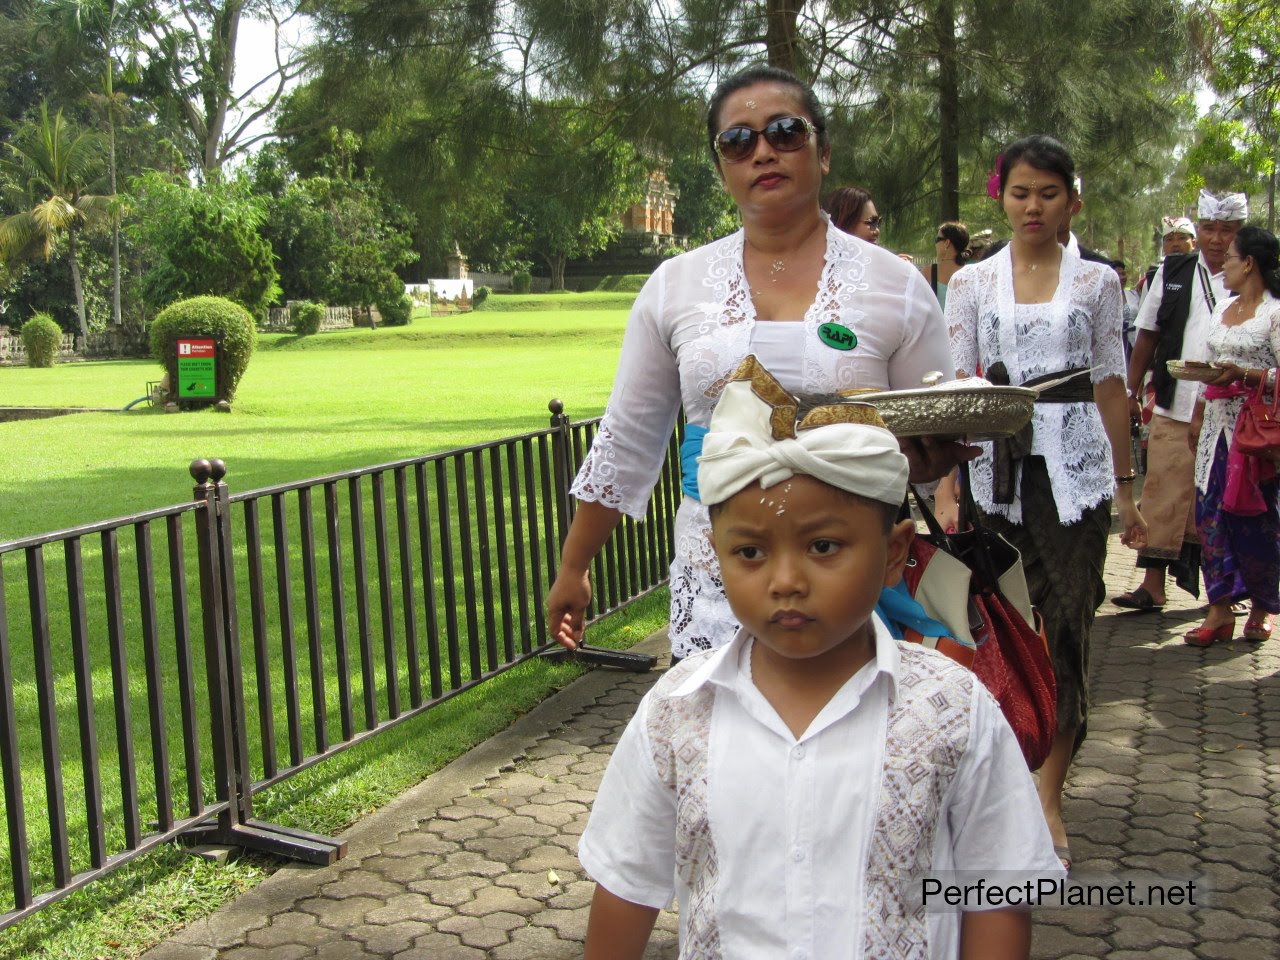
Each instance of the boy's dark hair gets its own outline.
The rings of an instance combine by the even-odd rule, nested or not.
[[[708,140],[714,162],[719,163],[719,157],[715,150],[715,139],[721,131],[719,115],[724,102],[732,93],[759,83],[777,83],[792,87],[797,91],[804,111],[815,128],[819,150],[829,145],[826,114],[813,89],[794,74],[783,69],[763,64],[759,64],[740,71],[720,83],[709,100],[706,117]]]
[[[999,190],[1003,196],[1010,170],[1020,162],[1025,163],[1035,169],[1048,171],[1061,177],[1068,193],[1075,194],[1075,170],[1073,157],[1059,141],[1046,135],[1031,135],[1015,141],[1003,150],[999,173]]]

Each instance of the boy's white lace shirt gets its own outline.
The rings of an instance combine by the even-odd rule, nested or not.
[[[845,684],[799,739],[793,736],[750,680],[750,638],[740,633],[728,647],[682,663],[656,684],[627,728],[605,775],[578,856],[593,879],[626,900],[658,908],[679,900],[682,958],[953,958],[958,952],[959,914],[926,912],[920,898],[924,875],[944,871],[1012,871],[1026,877],[1061,874],[1025,762],[998,708],[972,674],[931,650],[895,642],[877,622],[876,658]]]
[[[1090,368],[1093,383],[1126,375],[1121,329],[1123,318],[1120,283],[1112,267],[1063,254],[1058,288],[1050,303],[1015,304],[1010,249],[1006,247],[990,259],[964,267],[952,278],[945,311],[956,369],[973,375],[980,366],[984,372],[1003,361],[1014,386],[1040,375],[1069,369]],[[1114,475],[1110,445],[1095,404],[1091,403],[1038,403],[1033,414],[1033,454],[1044,457],[1061,523],[1077,522],[1085,511],[1113,495]],[[975,498],[985,512],[1004,516],[1019,524],[1022,519],[1021,502],[1016,493],[1013,504],[997,504],[992,500],[993,468],[991,444],[983,444],[986,452],[969,466]],[[1022,464],[1018,464],[1016,490],[1020,488]]]
[[[953,371],[945,326],[935,298],[920,273],[890,252],[828,227],[824,267],[814,301],[803,318],[782,325],[788,334],[763,338],[752,336],[757,322],[742,262],[744,240],[742,231],[663,263],[639,293],[627,326],[614,387],[596,439],[571,488],[579,500],[598,502],[636,518],[643,518],[681,405],[689,422],[706,427],[726,379],[754,349],[766,366],[784,371],[780,381],[790,392],[829,393],[852,388],[906,388],[919,386],[924,375],[936,370],[950,378]],[[738,627],[723,596],[718,566],[709,543],[709,520],[704,506],[686,498],[677,514],[675,559],[671,569],[671,633],[673,653],[685,655],[726,643]],[[859,342],[851,351],[835,350],[818,337],[819,326],[831,322],[853,330]]]

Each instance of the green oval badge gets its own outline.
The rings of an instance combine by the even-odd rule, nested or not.
[[[856,334],[851,330],[835,322],[829,322],[821,325],[818,329],[819,339],[827,346],[837,350],[846,351],[850,350],[857,346],[858,340]]]

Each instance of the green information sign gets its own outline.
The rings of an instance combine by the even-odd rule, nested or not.
[[[180,399],[215,400],[217,396],[217,366],[216,343],[213,339],[179,339],[177,343],[177,394]]]

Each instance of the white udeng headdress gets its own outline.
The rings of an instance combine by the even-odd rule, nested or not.
[[[1247,196],[1242,193],[1228,193],[1218,196],[1205,189],[1200,189],[1197,212],[1199,220],[1242,221],[1248,218]]]
[[[808,475],[848,492],[893,505],[901,505],[907,490],[908,464],[895,438],[871,406],[852,402],[815,407],[797,424],[798,403],[753,356],[748,356],[729,381],[714,411],[699,460],[698,483],[700,500],[709,505],[720,503],[757,481],[764,489],[798,474]]]
[[[1196,234],[1195,228],[1188,217],[1176,217],[1166,216],[1161,218],[1161,236],[1164,237],[1174,233],[1179,233],[1194,237]]]

